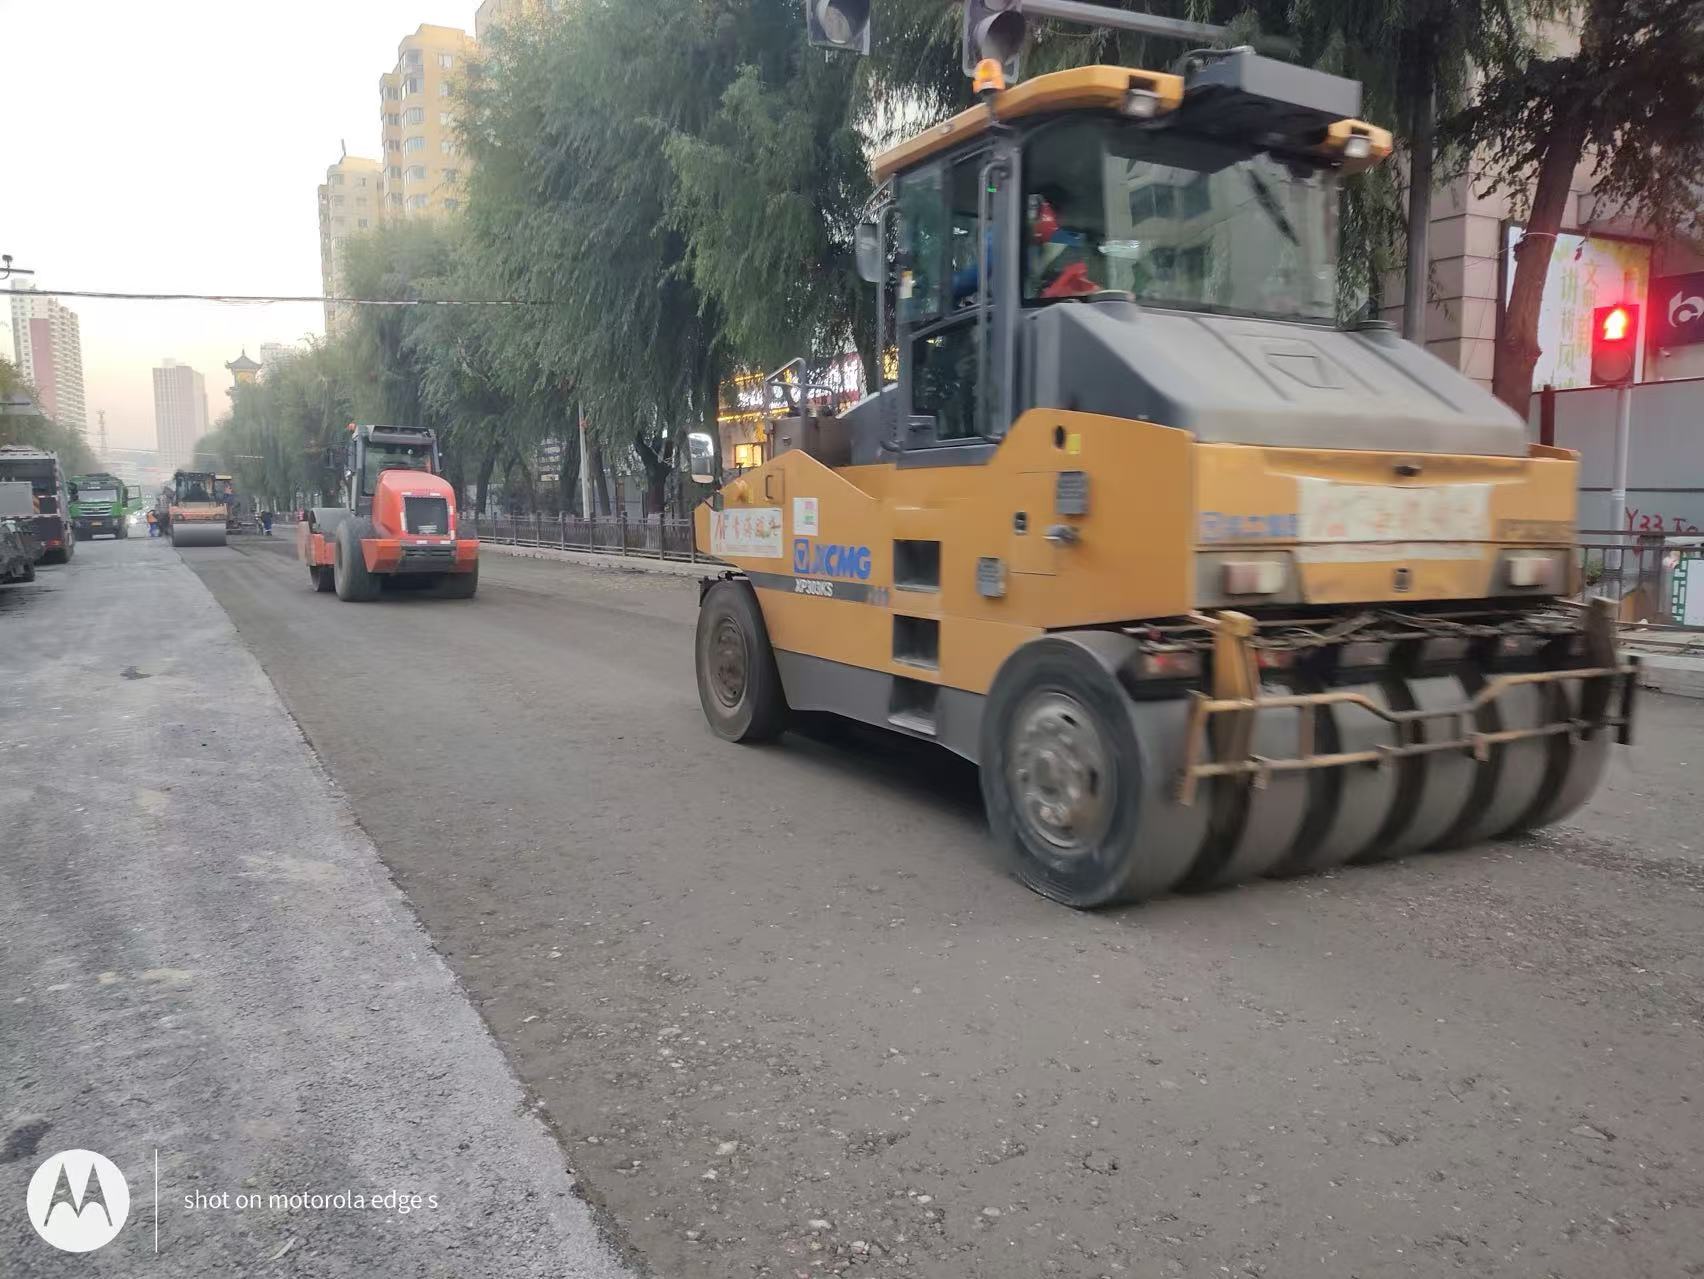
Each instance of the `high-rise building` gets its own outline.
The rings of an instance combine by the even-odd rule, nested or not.
[[[11,319],[14,341],[15,362],[21,374],[34,385],[41,411],[61,424],[86,434],[87,418],[79,317],[55,298],[47,296],[28,296],[29,285],[22,285],[24,295],[16,294],[11,298]]]
[[[326,181],[318,189],[319,220],[323,295],[330,299],[344,293],[344,258],[346,242],[350,237],[376,226],[382,212],[381,167],[377,161],[345,154],[326,171]],[[324,306],[326,330],[330,335],[347,320],[351,308],[328,302]]]
[[[203,374],[169,357],[153,373],[157,442],[162,467],[173,470],[191,464],[196,444],[207,431],[209,418]]]
[[[477,51],[477,43],[460,29],[425,24],[399,44],[397,67],[380,78],[384,212],[388,218],[457,212],[461,204],[465,167],[455,130],[453,86],[467,59]]]
[[[300,349],[290,344],[269,341],[261,343],[259,349],[259,360],[262,375],[264,375],[281,361],[290,357]]]

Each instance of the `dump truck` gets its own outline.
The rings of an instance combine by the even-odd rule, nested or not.
[[[0,481],[0,584],[27,582],[35,580],[35,566],[42,554],[33,529],[34,497],[29,483],[21,481]]]
[[[40,550],[40,564],[67,564],[75,553],[76,536],[70,517],[70,494],[67,480],[57,454],[21,445],[0,446],[0,482],[21,482],[30,485],[31,513],[21,518]]]
[[[734,567],[703,585],[694,656],[701,706],[714,732],[735,743],[775,739],[795,712],[827,712],[940,746],[977,764],[990,827],[1024,884],[1078,909],[1475,843],[1554,823],[1592,794],[1613,741],[1629,740],[1634,681],[1603,603],[1575,607],[1576,455],[1529,442],[1523,421],[1477,385],[1379,322],[1339,320],[1336,276],[1339,180],[1388,156],[1390,134],[1359,119],[1360,85],[1241,49],[1199,52],[1177,73],[1091,65],[1011,84],[998,60],[976,65],[980,104],[877,157],[878,195],[857,235],[861,271],[896,313],[897,380],[836,416],[795,368],[765,385],[772,412],[761,467],[717,476],[709,436],[689,440],[694,480],[722,486],[694,515],[699,547]]]
[[[298,554],[316,591],[335,592],[340,601],[375,601],[385,588],[433,590],[441,598],[473,598],[478,588],[479,538],[461,535],[455,489],[442,476],[436,433],[426,427],[351,425],[341,484],[342,506],[311,508],[297,527]]]
[[[105,472],[72,477],[70,482],[72,523],[79,539],[91,539],[102,534],[124,539],[129,536],[129,515],[133,504],[140,496],[140,487],[127,485],[118,477]]]
[[[222,547],[227,545],[227,508],[217,492],[214,473],[179,469],[174,474],[171,484],[163,489],[156,507],[157,518],[175,547]]]

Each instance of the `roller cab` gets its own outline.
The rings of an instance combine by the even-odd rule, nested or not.
[[[1097,66],[987,92],[982,105],[877,159],[881,193],[860,236],[863,264],[895,314],[896,380],[840,415],[824,412],[801,363],[770,377],[762,464],[730,476],[695,516],[699,548],[734,567],[705,588],[697,651],[701,704],[720,736],[750,741],[779,733],[789,711],[827,711],[937,743],[979,764],[992,827],[1025,883],[1071,906],[1099,906],[1171,891],[1456,846],[1554,821],[1589,796],[1612,740],[1628,735],[1633,685],[1605,610],[1571,606],[1577,465],[1571,453],[1527,444],[1524,424],[1481,388],[1381,325],[1339,322],[1336,283],[1338,179],[1389,154],[1389,135],[1359,120],[1358,85],[1235,50],[1202,57],[1187,77]]]
[[[450,598],[472,598],[478,587],[479,541],[460,534],[455,489],[442,475],[435,434],[427,428],[352,425],[343,482],[344,506],[312,508],[297,527],[298,556],[308,569],[311,584],[320,592],[334,592],[345,601],[370,601],[386,589],[430,589]]]

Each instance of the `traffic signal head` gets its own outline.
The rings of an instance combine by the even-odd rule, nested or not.
[[[809,41],[814,46],[868,55],[871,47],[870,0],[804,0]]]
[[[1607,385],[1631,381],[1636,367],[1639,309],[1636,304],[1618,303],[1594,309],[1591,354],[1591,379],[1594,384]]]
[[[1006,80],[1016,81],[1019,71],[1020,57],[1027,31],[1027,21],[1022,12],[1022,0],[964,0],[963,68],[965,75],[974,77],[981,63],[986,60],[998,61]]]

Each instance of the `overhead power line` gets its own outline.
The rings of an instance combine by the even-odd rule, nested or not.
[[[0,289],[0,296],[64,297],[103,300],[146,301],[164,302],[195,301],[228,304],[259,304],[292,303],[404,308],[425,307],[542,307],[558,304],[547,300],[517,299],[375,299],[298,295],[226,295],[171,293],[141,293],[106,291],[33,288],[29,289]]]

